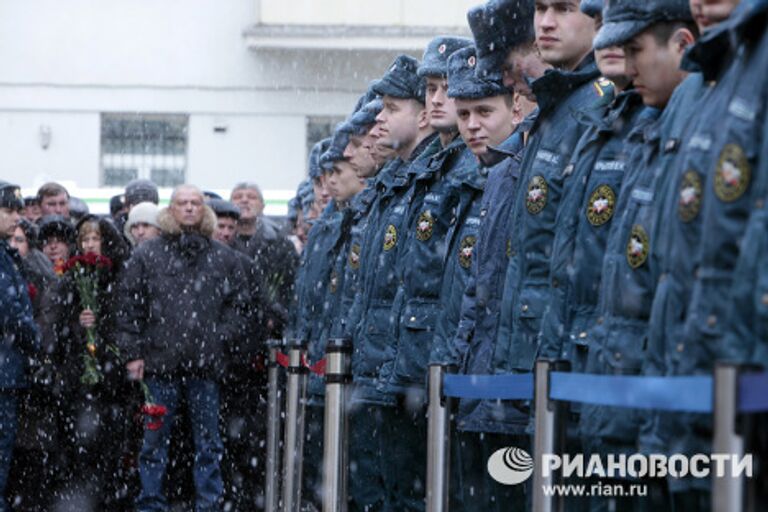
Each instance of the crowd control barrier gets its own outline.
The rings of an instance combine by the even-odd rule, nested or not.
[[[280,489],[279,485],[280,463],[279,459],[280,447],[280,427],[282,423],[282,393],[280,364],[278,361],[279,355],[282,355],[282,340],[267,340],[267,346],[269,351],[268,364],[267,428],[265,472],[265,512],[278,512],[278,506]]]
[[[352,343],[350,338],[329,339],[326,349],[325,368],[325,398],[323,472],[323,512],[347,512],[348,444],[348,408],[349,386],[352,380],[351,369]]]
[[[600,375],[568,373],[562,362],[538,360],[533,373],[500,375],[455,375],[447,373],[443,367],[431,366],[429,372],[429,426],[427,512],[446,512],[449,480],[447,459],[450,448],[450,398],[463,398],[497,400],[533,400],[535,408],[533,512],[550,512],[563,508],[556,496],[543,494],[544,486],[557,484],[552,473],[545,481],[539,468],[543,454],[559,453],[564,437],[564,419],[568,403],[577,403],[673,412],[713,414],[713,453],[728,454],[740,457],[745,453],[745,430],[739,416],[768,411],[768,373],[750,373],[735,365],[717,364],[713,375],[660,377]],[[745,499],[745,476],[712,477],[712,510],[716,512],[749,510],[755,506]]]
[[[307,378],[308,370],[305,364],[306,358],[306,344],[294,340],[288,347],[288,361],[286,383],[285,421],[283,453],[282,512],[299,512],[301,505],[301,493],[304,434],[304,427],[306,400]]]

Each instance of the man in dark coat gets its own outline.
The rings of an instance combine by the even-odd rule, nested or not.
[[[283,309],[287,309],[292,299],[295,276],[299,263],[299,258],[292,243],[280,232],[279,226],[263,215],[265,204],[261,191],[255,183],[246,182],[237,184],[231,192],[230,201],[240,209],[240,216],[237,222],[237,233],[232,247],[249,255],[255,262],[261,274],[261,278],[265,288],[264,293],[271,303],[278,303]],[[272,334],[277,337],[282,336],[282,331],[278,330]]]
[[[118,343],[130,376],[135,379],[144,379],[150,394],[149,400],[168,409],[161,422],[147,418],[139,464],[142,489],[136,503],[138,511],[165,509],[168,504],[162,490],[163,478],[168,462],[168,447],[174,415],[181,399],[185,399],[195,442],[194,478],[196,490],[195,509],[201,511],[219,509],[223,488],[219,461],[223,451],[219,427],[219,384],[226,371],[227,355],[237,348],[243,323],[244,285],[238,275],[241,267],[238,256],[225,246],[211,239],[216,221],[215,214],[204,202],[203,195],[195,186],[183,185],[174,190],[170,206],[159,213],[158,220],[165,234],[141,245],[128,262],[118,290],[124,302],[123,314],[118,320]]]
[[[23,207],[23,201],[18,187],[5,182],[0,182],[0,305],[0,338],[2,342],[0,346],[0,511],[7,511],[8,507],[4,497],[18,423],[18,390],[27,387],[25,372],[25,356],[33,355],[36,351],[39,343],[39,335],[35,324],[27,286],[19,271],[21,261],[17,252],[8,245],[8,240],[13,234],[20,218],[20,212]]]

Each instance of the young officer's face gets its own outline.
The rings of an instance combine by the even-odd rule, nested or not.
[[[522,95],[530,101],[536,102],[536,98],[528,84],[528,79],[536,79],[542,76],[545,72],[551,66],[542,61],[534,48],[525,47],[510,50],[505,62],[503,70],[503,84],[510,90]]]
[[[410,99],[401,99],[388,96],[383,97],[383,109],[376,118],[379,128],[380,136],[377,143],[396,150],[411,145],[418,135],[418,119],[423,107],[418,101]]]
[[[536,0],[535,5],[534,25],[537,45],[543,60],[553,66],[567,70],[574,70],[581,61],[591,50],[596,28],[595,20],[580,11],[578,0]]]
[[[613,46],[599,50],[595,50],[595,59],[602,76],[611,80],[622,79],[625,75],[626,66],[624,49],[620,46]]]
[[[471,152],[476,156],[480,157],[486,154],[489,146],[496,146],[505,141],[513,133],[515,115],[513,102],[509,95],[498,95],[480,99],[456,99],[459,133]]]
[[[335,201],[342,202],[348,201],[361,190],[362,186],[361,181],[352,165],[346,161],[336,161],[333,166],[333,170],[328,176],[328,186],[332,196]]]
[[[367,178],[372,176],[375,172],[376,164],[371,154],[371,149],[373,140],[366,135],[351,135],[347,146],[344,151],[343,155],[348,161],[360,178]]]
[[[380,143],[382,135],[381,127],[380,123],[377,122],[369,131],[367,135],[371,142],[371,154],[376,164],[376,170],[380,169],[384,164],[395,157],[396,155],[395,151],[391,148],[387,147]]]
[[[316,202],[321,210],[325,209],[331,198],[331,196],[327,186],[326,174],[323,174],[318,177],[312,179],[314,197]]]
[[[717,24],[727,19],[739,3],[740,0],[701,0],[703,16],[708,20],[710,25]]]
[[[626,58],[626,74],[633,83],[636,92],[642,96],[645,105],[661,109],[665,107],[678,84],[684,79],[686,73],[678,69],[687,43],[681,39],[683,30],[690,35],[686,29],[680,29],[673,34],[667,42],[662,44],[650,30],[641,33],[628,42],[624,47]]]
[[[447,79],[443,77],[426,76],[426,105],[430,126],[435,130],[439,132],[455,132],[457,125],[456,107],[453,99],[448,97],[447,93],[448,87]]]

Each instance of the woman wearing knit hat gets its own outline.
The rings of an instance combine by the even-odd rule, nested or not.
[[[134,206],[129,213],[127,222],[124,227],[124,233],[133,246],[135,247],[146,241],[154,238],[160,235],[161,231],[157,221],[159,209],[157,205],[151,202],[143,202]]]

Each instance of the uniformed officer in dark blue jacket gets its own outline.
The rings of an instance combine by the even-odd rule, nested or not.
[[[28,359],[36,354],[39,344],[38,330],[33,318],[33,313],[27,284],[20,273],[21,263],[20,257],[16,251],[8,245],[8,241],[13,234],[20,219],[20,213],[24,205],[19,187],[0,180],[0,336],[2,340],[0,347],[0,510],[10,510],[5,499],[5,493],[18,423],[18,391],[27,387],[26,369]]]
[[[565,170],[572,151],[585,128],[574,117],[574,112],[604,109],[610,97],[597,80],[599,75],[591,50],[591,39],[595,30],[595,21],[578,10],[578,2],[565,2],[573,8],[562,9],[562,3],[542,2],[536,4],[533,26],[541,58],[555,68],[538,77],[524,76],[519,80],[512,81],[521,94],[534,96],[540,109],[530,132],[523,162],[521,180],[511,212],[512,236],[507,242],[508,262],[502,296],[501,313],[495,342],[486,347],[484,357],[485,369],[475,366],[478,373],[530,372],[537,351],[540,321],[549,301],[549,266],[557,212],[562,193],[569,182]],[[528,420],[527,409],[521,409],[508,402],[484,401],[462,415],[461,421],[481,431],[508,434],[524,434]],[[528,68],[531,54],[512,48],[506,62],[520,63],[519,73]],[[515,77],[515,70],[506,68],[507,73]],[[531,45],[520,45],[522,51]]]
[[[323,229],[319,227],[323,225],[329,215],[324,212],[320,216],[312,221],[312,226],[307,237],[307,241],[300,257],[300,263],[297,273],[294,295],[286,336],[290,339],[306,339],[306,333],[310,327],[305,323],[310,318],[312,309],[318,302],[318,293],[322,291],[315,288],[317,281],[312,279],[319,270],[315,268],[316,264],[321,263],[315,255],[322,255],[326,248],[317,242]],[[310,178],[314,181],[319,179],[323,172],[320,166],[320,157],[327,149],[332,139],[328,138],[315,144],[310,153],[308,160]]]
[[[440,299],[441,308],[430,354],[430,363],[456,367],[463,361],[467,342],[462,338],[458,347],[454,344],[460,321],[480,317],[480,321],[495,314],[485,308],[489,282],[499,279],[489,267],[500,260],[506,264],[503,215],[509,211],[503,208],[513,194],[517,179],[518,160],[508,154],[522,151],[522,131],[515,132],[523,117],[511,91],[504,86],[501,71],[493,75],[477,73],[478,61],[475,48],[467,48],[452,55],[449,61],[448,92],[456,103],[461,138],[468,143],[473,157],[456,181],[457,188],[454,220],[446,241],[444,274]],[[491,482],[486,470],[488,438],[481,440],[476,434],[456,435],[455,453],[452,459],[451,483],[452,507],[462,510],[508,510],[524,503],[522,488],[498,486]],[[477,257],[482,257],[483,279],[480,283],[482,311],[476,312],[477,278],[481,262]],[[467,301],[473,304],[464,310]]]
[[[322,503],[322,474],[321,470],[324,408],[324,367],[323,360],[330,330],[334,319],[338,315],[341,304],[341,296],[339,292],[343,275],[339,275],[335,264],[342,253],[349,233],[349,224],[352,217],[350,202],[364,187],[364,180],[360,179],[355,171],[343,155],[352,129],[348,121],[337,126],[329,148],[321,155],[320,164],[327,173],[327,185],[337,212],[324,226],[327,231],[327,252],[323,255],[326,283],[321,297],[317,325],[308,341],[307,358],[309,373],[305,445],[304,498],[319,507]]]
[[[379,466],[364,476],[351,474],[350,493],[354,507],[382,507],[409,511],[413,505],[423,507],[422,500],[411,497],[424,492],[410,475],[419,475],[419,468],[409,462],[408,443],[404,443],[397,430],[402,414],[395,396],[376,389],[380,370],[385,360],[391,360],[391,314],[398,278],[396,266],[412,196],[408,168],[436,137],[429,123],[424,106],[423,80],[417,74],[418,60],[402,54],[398,56],[382,79],[374,83],[373,90],[382,96],[383,107],[376,119],[380,133],[377,143],[392,148],[398,156],[380,171],[375,179],[376,196],[371,206],[366,230],[359,248],[352,248],[360,256],[356,258],[361,277],[352,309],[347,314],[356,321],[353,339],[354,349],[352,364],[354,386],[351,400],[350,429],[367,441],[366,446],[350,443],[350,460],[353,468],[377,458]]]
[[[765,15],[750,16],[751,6],[745,3],[726,19],[729,9],[721,10],[719,23],[710,27],[687,54],[683,66],[700,70],[705,87],[697,104],[707,107],[676,114],[687,117],[688,130],[681,139],[680,147],[657,211],[656,233],[658,241],[653,249],[658,261],[660,274],[649,323],[648,355],[644,372],[654,375],[710,374],[718,360],[743,361],[750,339],[724,343],[723,336],[732,278],[747,220],[756,199],[752,185],[758,165],[757,151],[763,134],[759,132],[765,113],[766,96],[765,87],[766,69],[765,50],[759,46],[764,39]],[[710,453],[712,427],[709,415],[655,413],[645,425],[644,439],[652,439],[656,449],[668,453]],[[669,479],[673,500],[683,506],[706,506],[709,500],[709,481],[704,478]]]
[[[432,40],[426,49],[417,74],[426,80],[426,109],[430,124],[438,134],[424,153],[429,157],[419,157],[408,169],[412,190],[407,223],[400,240],[401,245],[397,270],[400,275],[397,293],[392,311],[393,319],[391,336],[394,343],[393,359],[384,363],[379,375],[379,386],[388,393],[398,393],[416,400],[423,391],[427,361],[437,318],[440,308],[439,297],[446,261],[447,236],[455,233],[458,207],[457,186],[472,159],[462,138],[458,137],[456,111],[453,99],[448,96],[448,58],[456,51],[471,45],[471,39],[441,36]]]
[[[624,45],[627,74],[638,86],[636,90],[646,106],[664,112],[660,119],[652,120],[658,114],[650,109],[642,114],[625,140],[624,148],[629,149],[606,240],[596,315],[575,314],[573,318],[583,318],[577,326],[575,319],[568,332],[568,338],[561,338],[561,347],[571,345],[571,354],[575,353],[581,339],[589,350],[588,371],[595,373],[638,374],[644,358],[648,317],[655,284],[654,278],[655,260],[649,257],[653,230],[653,207],[662,179],[662,170],[673,157],[685,120],[667,113],[667,109],[686,104],[684,94],[672,100],[673,93],[686,74],[678,69],[685,48],[693,39],[687,2],[677,1],[656,3],[626,1],[610,2],[604,13],[604,24],[595,40],[595,48]],[[645,411],[584,406],[580,420],[584,448],[588,453],[635,453],[639,420]],[[598,204],[589,204],[591,216],[595,219]],[[567,351],[561,348],[547,354],[558,356]],[[592,505],[610,506],[607,500]],[[632,504],[618,502],[617,507],[628,507]]]

